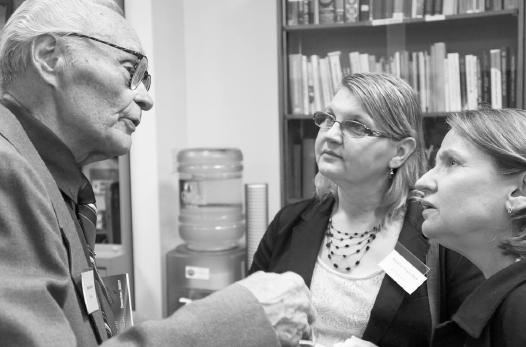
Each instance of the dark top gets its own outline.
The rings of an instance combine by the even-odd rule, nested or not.
[[[435,332],[432,347],[458,347],[462,346],[469,347],[526,347],[526,260],[511,265],[495,274],[480,285],[465,301],[449,321],[439,325]]]
[[[329,197],[323,200],[311,199],[286,206],[278,212],[264,236],[254,256],[253,263],[249,271],[250,273],[260,270],[278,272],[293,271],[302,276],[309,287],[313,271],[334,203],[334,198]],[[362,338],[381,347],[420,347],[429,345],[431,333],[431,319],[426,285],[422,285],[410,296],[388,276],[385,276],[372,309],[370,319]],[[443,250],[441,264],[443,288],[441,294],[444,298],[441,302],[444,320],[449,319],[465,298],[483,279],[482,274],[468,261],[453,251]],[[409,201],[401,232],[398,241],[422,261],[425,262],[429,244],[421,233],[422,218],[420,204]]]

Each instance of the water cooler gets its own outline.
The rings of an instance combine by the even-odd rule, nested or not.
[[[242,154],[239,149],[227,148],[222,149],[212,148],[193,148],[180,151],[177,156],[179,180],[180,208],[179,221],[179,235],[186,242],[167,253],[167,294],[169,314],[188,302],[199,299],[244,277],[245,273],[245,249],[239,243],[245,232],[245,221],[243,212],[242,179]]]

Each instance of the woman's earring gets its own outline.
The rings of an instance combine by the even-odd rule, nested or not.
[[[393,168],[390,168],[389,177],[389,179],[393,179],[395,172]]]
[[[509,207],[507,208],[507,212],[510,216],[512,213],[513,212],[511,207]]]

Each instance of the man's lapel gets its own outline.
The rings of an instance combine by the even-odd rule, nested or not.
[[[73,219],[55,182],[49,171],[31,142],[25,133],[21,125],[14,115],[6,108],[0,104],[0,122],[3,130],[1,135],[15,147],[19,153],[27,159],[38,174],[46,188],[61,230],[61,236],[68,251],[70,273],[79,297],[83,297],[81,278],[81,273],[90,269],[90,267],[85,256],[84,250]],[[99,341],[104,340],[106,335],[104,324],[100,310],[90,315],[95,323]]]

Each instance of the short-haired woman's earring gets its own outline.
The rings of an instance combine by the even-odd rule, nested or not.
[[[510,216],[512,213],[513,212],[511,207],[509,207],[507,208],[507,212]]]
[[[390,168],[389,177],[389,179],[392,179],[395,173],[394,169],[392,168]]]

